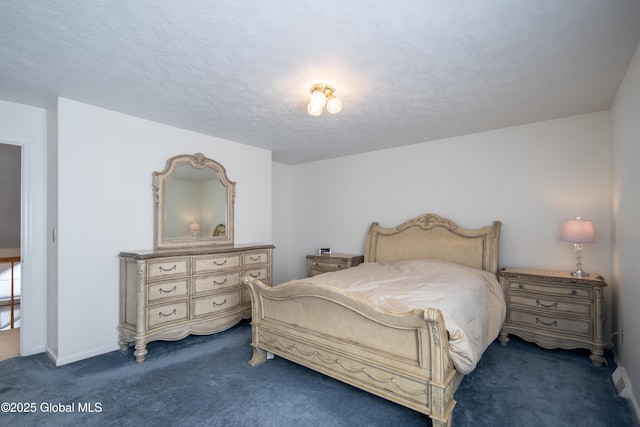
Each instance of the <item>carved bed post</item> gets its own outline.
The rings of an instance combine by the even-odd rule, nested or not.
[[[452,412],[456,402],[453,398],[453,386],[452,382],[455,375],[455,371],[449,356],[447,345],[447,333],[441,311],[437,309],[430,308],[425,311],[424,315],[428,325],[431,355],[431,378],[430,385],[431,413],[430,417],[434,427],[451,427]]]
[[[257,294],[253,286],[249,286],[250,283],[260,282],[258,280],[250,276],[244,276],[242,279],[244,285],[246,285],[249,291],[251,300],[252,310],[252,317],[251,321],[252,329],[252,340],[251,345],[253,349],[253,356],[248,362],[249,365],[253,367],[264,363],[267,359],[267,352],[259,347],[259,339],[260,335],[259,331],[260,325],[260,320],[262,316],[262,307],[259,303]]]

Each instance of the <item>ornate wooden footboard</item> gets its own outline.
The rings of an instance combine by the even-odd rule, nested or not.
[[[265,361],[270,352],[357,387],[425,414],[431,418],[434,426],[450,426],[455,401],[453,395],[463,376],[453,368],[448,351],[447,334],[441,312],[437,309],[417,310],[402,316],[371,307],[340,292],[305,284],[284,285],[273,288],[253,278],[245,277],[243,282],[249,286],[252,301],[253,357],[249,363],[254,366]]]

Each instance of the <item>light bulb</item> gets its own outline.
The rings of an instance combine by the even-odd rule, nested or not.
[[[321,115],[323,106],[321,105],[314,105],[311,101],[308,105],[308,114],[312,115],[313,116],[317,116]]]
[[[327,101],[325,94],[321,91],[317,90],[312,93],[310,99],[310,105],[313,105],[320,109],[323,108]]]
[[[339,99],[335,97],[331,97],[327,102],[326,107],[327,107],[327,111],[331,114],[335,114],[340,112],[342,108],[342,103]]]

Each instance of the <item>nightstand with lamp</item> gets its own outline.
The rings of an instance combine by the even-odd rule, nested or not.
[[[576,271],[566,272],[519,268],[505,268],[498,272],[498,277],[503,288],[507,307],[507,313],[500,337],[501,344],[506,346],[509,340],[508,335],[512,334],[549,349],[559,348],[568,349],[584,348],[591,350],[590,359],[594,365],[601,366],[604,362],[604,352],[603,327],[606,319],[603,289],[607,286],[603,277],[597,274],[590,275],[582,270],[582,257],[583,243],[595,243],[595,234],[592,221],[584,220],[578,218],[564,221],[559,240],[573,242],[576,255]]]

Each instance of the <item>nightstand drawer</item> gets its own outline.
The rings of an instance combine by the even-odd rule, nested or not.
[[[515,292],[506,294],[507,296],[509,305],[515,305],[529,307],[546,310],[553,311],[560,313],[571,314],[580,314],[590,318],[592,312],[592,305],[590,301],[574,302],[555,298],[551,295],[545,296],[535,296]]]
[[[591,300],[592,298],[591,288],[574,286],[564,286],[556,284],[548,284],[550,285],[529,282],[525,281],[509,281],[509,289],[514,290],[519,290],[539,293],[547,295],[564,296],[578,297]]]
[[[309,277],[328,272],[332,272],[357,266],[364,261],[364,256],[360,255],[342,254],[330,254],[326,255],[307,255],[307,273]]]
[[[587,337],[590,337],[592,333],[592,325],[590,321],[550,316],[545,316],[538,313],[533,313],[513,309],[509,311],[508,320],[511,324],[529,326],[541,330]]]
[[[338,262],[321,262],[315,261],[310,264],[310,268],[320,271],[326,272],[333,271],[337,271],[346,268],[346,265]]]

